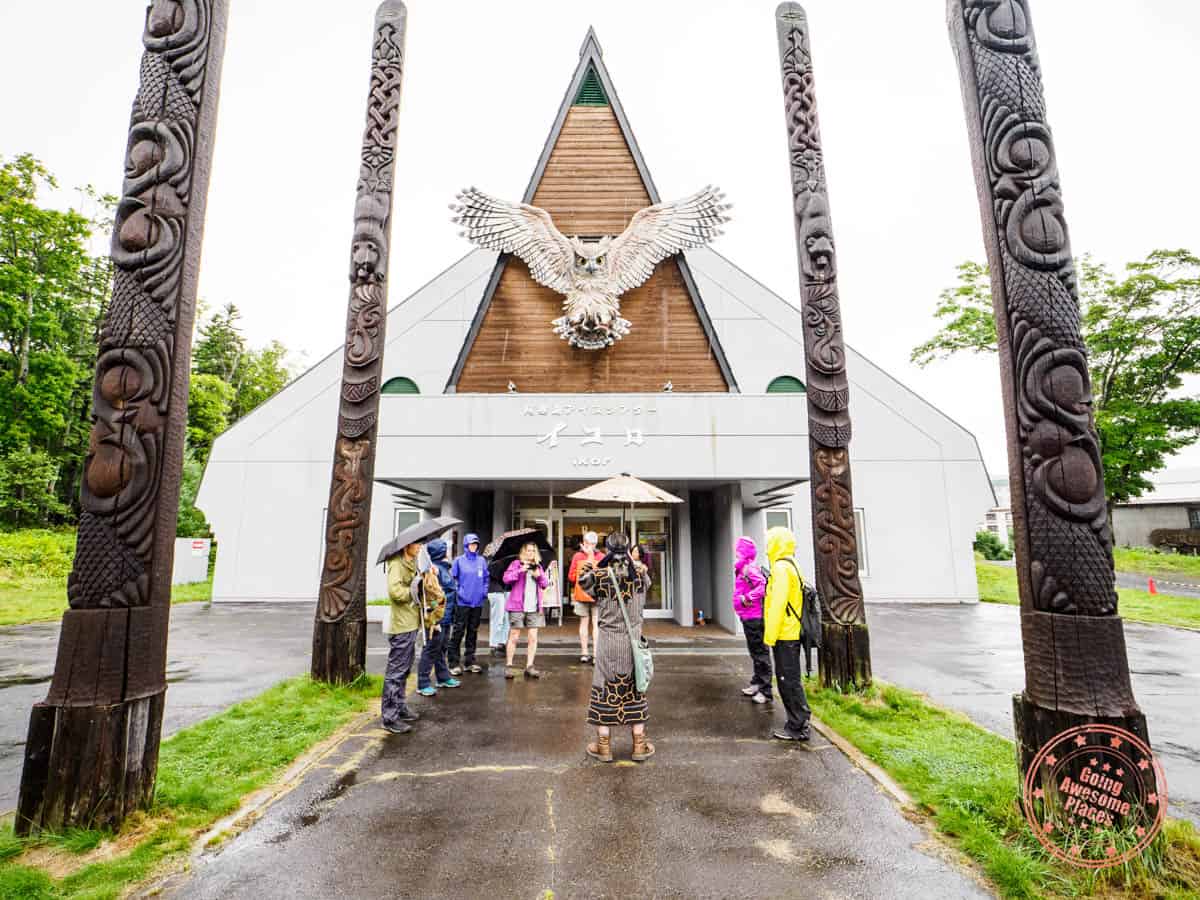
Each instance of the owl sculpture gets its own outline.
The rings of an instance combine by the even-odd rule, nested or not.
[[[463,191],[451,207],[455,214],[452,221],[464,227],[463,236],[484,249],[515,254],[526,262],[534,280],[564,295],[563,316],[553,321],[554,332],[575,347],[590,351],[608,348],[630,332],[631,323],[620,316],[620,296],[644,283],[660,261],[680,251],[704,246],[721,233],[720,226],[729,220],[723,194],[711,185],[680,201],[653,205],[636,212],[623,234],[592,239],[565,236],[556,228],[548,211],[531,205],[510,203],[473,188]]]

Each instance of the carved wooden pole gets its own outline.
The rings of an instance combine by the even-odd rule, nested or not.
[[[82,511],[53,679],[46,699],[32,709],[16,818],[17,833],[68,827],[117,827],[133,809],[148,806],[153,797],[165,691],[166,650],[173,556],[188,397],[191,336],[226,23],[227,0],[152,0],[146,15],[140,87],[133,106],[121,199],[117,209],[111,256],[115,264],[113,294],[101,332],[93,399],[93,424],[81,488]]]
[[[388,259],[394,162],[403,71],[406,7],[398,0],[385,0],[376,12],[370,86],[358,184],[350,270],[351,283],[338,420],[327,518],[325,551],[314,627],[311,677],[331,683],[350,683],[365,671],[366,641],[366,579],[368,563],[368,541],[382,361],[385,339]]]
[[[1145,720],[1132,693],[1122,623],[1118,615],[1100,450],[1092,416],[1089,369],[1081,336],[1078,298],[1053,142],[1046,120],[1044,98],[1027,0],[948,0],[948,22],[960,72],[992,284],[1005,407],[1026,681],[1024,693],[1014,697],[1014,718],[1022,772],[1044,742],[1066,728],[1092,721],[1121,726],[1148,741]]]
[[[857,543],[848,448],[851,436],[848,386],[837,284],[836,258],[816,108],[806,14],[798,3],[782,3],[776,10],[800,274],[807,381],[813,533],[816,581],[824,612],[819,668],[822,685],[863,687],[871,681],[869,637],[858,567]]]

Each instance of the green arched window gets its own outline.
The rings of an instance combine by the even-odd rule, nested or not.
[[[805,393],[807,389],[801,380],[793,376],[786,375],[775,378],[767,388],[767,393]]]
[[[419,389],[414,381],[406,377],[394,377],[385,382],[381,390],[381,394],[420,394]]]

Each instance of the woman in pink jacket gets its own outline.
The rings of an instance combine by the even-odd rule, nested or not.
[[[533,666],[537,648],[538,629],[545,626],[545,618],[542,609],[542,592],[549,584],[548,576],[541,564],[540,555],[537,545],[531,542],[522,547],[518,558],[509,565],[502,578],[503,584],[510,589],[506,606],[510,628],[506,651],[505,678],[511,680],[517,675],[513,663],[521,629],[528,630],[526,661],[524,677],[535,679],[540,678],[541,672]]]
[[[741,690],[743,694],[757,704],[769,703],[772,699],[772,670],[770,653],[764,643],[764,623],[763,600],[766,589],[766,580],[757,563],[757,549],[755,543],[747,537],[742,537],[736,542],[734,572],[733,606],[736,613],[741,620],[753,669],[753,675],[749,685]]]

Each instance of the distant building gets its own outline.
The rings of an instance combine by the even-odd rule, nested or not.
[[[992,479],[992,486],[996,499],[996,506],[988,510],[982,523],[977,527],[976,531],[988,531],[994,534],[1006,547],[1011,543],[1010,536],[1013,525],[1013,519],[1011,505],[1009,483],[1008,479]]]
[[[1152,534],[1156,531],[1197,531],[1195,538],[1200,539],[1200,468],[1180,468],[1163,472],[1153,480],[1154,490],[1130,502],[1116,505],[1113,511],[1114,542],[1118,546],[1145,547],[1157,546]],[[1157,544],[1165,546],[1182,546],[1181,541],[1164,539],[1169,536],[1161,535]],[[1192,540],[1190,544],[1194,547],[1198,541]]]

